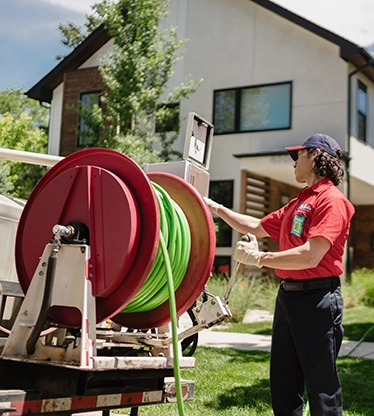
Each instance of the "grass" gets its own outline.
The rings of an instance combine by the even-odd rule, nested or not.
[[[196,362],[194,370],[181,370],[182,378],[195,380],[195,395],[192,401],[184,403],[185,416],[260,416],[272,416],[269,387],[269,353],[261,351],[243,351],[239,350],[198,347],[194,355]],[[374,271],[366,270],[358,270],[352,275],[352,284],[343,284],[342,289],[345,305],[343,324],[345,331],[345,339],[359,341],[365,336],[364,341],[374,342]],[[247,309],[263,309],[273,313],[277,287],[274,283],[240,279],[231,291],[229,306],[234,315],[228,326],[218,326],[216,330],[225,331],[271,335],[271,322],[241,323]],[[346,356],[338,358],[337,362],[343,390],[343,404],[344,416],[374,416],[373,392],[374,388],[374,360]],[[155,406],[146,406],[139,409],[139,416],[179,416],[177,404],[168,404]],[[208,281],[208,292],[224,297],[227,285],[227,278],[219,276]],[[116,412],[128,415],[130,409],[124,409]]]
[[[186,416],[260,416],[272,416],[269,388],[269,353],[260,351],[243,351],[239,350],[198,347],[195,355],[196,361],[195,370],[182,370],[182,378],[195,380],[195,396],[193,400],[184,403],[184,409]],[[370,416],[374,414],[373,392],[374,388],[374,361],[369,359],[349,357],[338,358],[338,365],[343,391],[343,407],[345,416]],[[139,416],[179,416],[178,409],[176,404],[161,405],[140,407]],[[129,413],[129,409],[122,409],[121,413]]]

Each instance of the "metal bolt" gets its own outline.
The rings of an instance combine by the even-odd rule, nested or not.
[[[199,306],[196,310],[196,313],[199,313],[201,310]]]
[[[215,305],[216,303],[215,299],[212,299],[211,302],[212,305]]]
[[[202,320],[201,323],[201,324],[205,324],[206,322],[206,320]]]
[[[46,267],[47,265],[46,261],[45,263],[44,261],[42,264],[42,267]]]
[[[39,275],[41,276],[45,274],[44,273],[43,271],[39,271]]]

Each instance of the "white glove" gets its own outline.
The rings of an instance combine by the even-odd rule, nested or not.
[[[218,209],[223,207],[223,205],[218,203],[207,197],[203,197],[204,200],[208,206],[211,212],[217,215],[218,215]]]
[[[234,260],[241,263],[249,265],[253,265],[257,267],[263,267],[259,265],[263,252],[258,250],[258,243],[255,235],[248,233],[247,235],[251,241],[247,242],[241,240],[236,243],[236,247],[234,255]]]

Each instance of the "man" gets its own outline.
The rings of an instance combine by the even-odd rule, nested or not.
[[[281,279],[275,308],[272,337],[270,380],[273,410],[276,416],[302,416],[304,385],[307,390],[310,409],[312,416],[342,415],[342,400],[341,387],[336,366],[336,361],[343,337],[342,319],[343,301],[341,294],[339,277],[344,271],[342,257],[354,209],[352,205],[336,187],[343,179],[343,170],[340,163],[342,152],[337,142],[326,134],[314,134],[301,145],[286,148],[294,162],[295,181],[307,184],[300,192],[298,198],[293,199],[285,206],[261,219],[237,213],[207,198],[210,209],[237,231],[250,236],[251,242],[238,241],[233,259],[244,264],[273,268]],[[270,237],[279,242],[279,252],[259,252],[256,238]]]

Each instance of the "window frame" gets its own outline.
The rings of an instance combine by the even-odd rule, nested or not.
[[[234,127],[233,131],[221,132],[220,133],[215,126],[214,134],[217,135],[248,133],[270,131],[286,130],[290,130],[292,127],[292,108],[293,86],[293,81],[281,81],[283,82],[270,83],[237,87],[231,88],[217,89],[213,91],[213,123],[216,127],[216,98],[217,94],[222,92],[229,91],[235,91],[235,106],[234,123]],[[252,129],[240,130],[241,111],[241,103],[242,91],[252,89],[257,89],[267,87],[279,86],[280,85],[289,85],[289,114],[288,123],[287,127]]]

